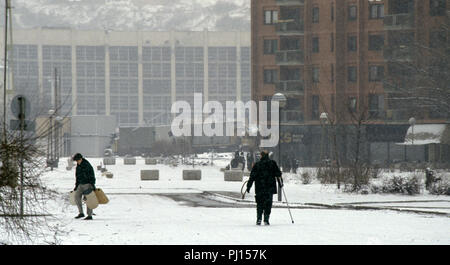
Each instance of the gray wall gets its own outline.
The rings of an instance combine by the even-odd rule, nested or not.
[[[425,160],[425,145],[410,146],[400,145],[395,143],[379,142],[370,143],[370,162],[374,164],[383,164],[388,158],[392,162],[396,162],[405,161],[405,153],[406,155],[406,161],[415,162],[419,161],[424,162]],[[406,147],[406,153],[404,152]]]
[[[115,132],[116,128],[116,118],[113,116],[73,116],[71,122],[71,149],[72,153],[80,153],[87,157],[102,157],[103,155],[104,149],[111,145],[112,136]]]

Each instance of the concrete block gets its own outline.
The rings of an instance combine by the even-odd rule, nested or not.
[[[73,161],[72,157],[69,157],[67,160],[68,167],[72,167],[76,165],[75,161]]]
[[[145,164],[148,165],[155,165],[157,164],[157,160],[154,158],[146,158],[145,160]]]
[[[141,180],[159,180],[159,170],[140,170]]]
[[[117,160],[113,157],[106,157],[104,158],[103,159],[103,165],[115,165],[116,161]]]
[[[224,180],[227,181],[233,181],[242,182],[243,180],[243,172],[241,171],[237,171],[227,170],[229,171],[224,171]]]
[[[134,157],[125,157],[124,160],[124,165],[136,165],[136,158]]]
[[[183,170],[183,180],[201,180],[201,170]]]

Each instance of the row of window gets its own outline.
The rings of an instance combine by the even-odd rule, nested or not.
[[[71,46],[43,45],[42,50],[43,60],[58,61],[71,61],[72,55]],[[76,59],[79,61],[105,61],[105,46],[76,46]],[[109,56],[111,61],[138,61],[138,46],[111,46],[109,49]],[[175,58],[177,61],[196,62],[203,62],[204,52],[204,47],[175,47]],[[171,47],[142,47],[142,61],[171,61]],[[237,47],[208,47],[208,61],[237,61]],[[15,60],[38,60],[38,45],[14,45],[13,54]],[[241,60],[250,60],[250,47],[241,47]]]
[[[384,44],[385,40],[384,39],[384,35],[378,34],[369,34],[369,41],[368,50],[373,51],[379,51],[383,49]],[[275,54],[278,50],[278,39],[265,39],[263,48],[264,54]],[[358,43],[357,36],[347,36],[347,50],[350,52],[356,52],[358,48]],[[320,53],[320,37],[312,37],[311,49],[312,53]],[[331,52],[334,52],[334,33],[331,33],[330,38],[330,48]],[[298,45],[289,47],[288,50],[295,50],[299,49],[300,45],[299,43]]]
[[[289,68],[281,70],[278,76],[278,70],[272,69],[265,69],[263,75],[265,85],[266,84],[273,84],[279,81],[289,81],[302,80],[301,74],[301,70],[297,68]],[[384,77],[384,66],[376,65],[370,65],[368,69],[368,80],[371,82],[378,82],[383,81]],[[357,66],[348,66],[347,69],[347,80],[350,82],[356,82],[358,77],[357,72]],[[312,83],[320,83],[320,67],[311,67],[311,79]],[[334,64],[331,67],[331,81],[334,82]]]
[[[309,111],[302,108],[302,101],[296,98],[287,98],[286,105],[280,115],[281,121],[303,121],[303,111]],[[369,119],[375,119],[380,118],[384,110],[384,94],[368,94],[368,109]],[[309,100],[310,104],[309,112],[310,114],[311,120],[319,120],[321,111],[320,104],[320,95],[312,95]],[[357,98],[354,96],[348,96],[345,103],[348,110],[353,111],[357,111]],[[334,94],[330,95],[330,100],[331,106],[330,110],[334,112],[336,105],[336,98]],[[271,97],[264,97],[264,101],[271,101]],[[270,103],[268,106],[268,113],[270,117]]]
[[[368,94],[368,110],[370,119],[375,118],[379,118],[384,109],[384,94]],[[313,95],[311,98],[311,120],[318,120],[320,117],[320,107],[319,100],[320,100],[318,95]],[[347,106],[350,111],[356,111],[358,103],[356,97],[350,95],[347,99]],[[331,109],[334,110],[335,106],[335,95],[331,95]]]
[[[443,47],[448,42],[448,37],[445,31],[431,31],[429,39],[429,47],[434,48]],[[385,39],[384,35],[380,34],[369,34],[368,39],[368,51],[382,51],[385,44]],[[399,36],[391,38],[390,42],[391,45],[395,46],[411,44],[414,40],[414,33],[399,33],[398,32]],[[263,48],[264,54],[275,54],[279,50],[278,45],[278,39],[265,39]],[[356,52],[358,49],[358,41],[357,36],[348,36],[347,41],[347,50],[350,52]],[[314,53],[320,53],[320,37],[312,37],[312,41],[311,50]],[[330,48],[333,53],[334,50],[334,33],[331,33],[330,40]],[[299,49],[300,45],[288,47],[287,50],[295,50]]]
[[[444,16],[446,12],[446,0],[429,0],[429,16]],[[384,4],[380,3],[369,4],[369,19],[380,19],[384,18],[384,11],[385,9]],[[269,25],[278,23],[279,17],[278,11],[274,10],[264,10],[264,24]],[[358,6],[354,4],[349,4],[347,11],[347,18],[349,21],[353,21],[357,20],[358,16]],[[312,8],[311,12],[312,16],[312,23],[320,23],[320,8],[316,6]],[[395,6],[392,7],[391,13],[395,14],[400,13],[407,13],[411,12],[409,4],[414,2],[405,2],[407,7],[399,10],[396,10]],[[330,17],[331,21],[334,21],[335,15],[335,10],[333,2],[331,8]]]

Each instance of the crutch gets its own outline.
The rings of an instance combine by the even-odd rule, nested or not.
[[[242,199],[246,198],[245,197],[246,192],[247,193],[246,189],[246,185],[248,181],[248,180],[244,182],[241,188]]]
[[[294,222],[290,209],[286,195],[285,191],[284,190],[283,186],[281,186],[282,192],[284,195],[288,209],[291,219],[292,223],[294,223]]]

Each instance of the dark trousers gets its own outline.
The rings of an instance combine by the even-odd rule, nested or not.
[[[263,215],[264,215],[264,221],[268,221],[270,216],[273,200],[273,194],[269,193],[262,193],[260,194],[256,194],[255,199],[256,199],[257,207],[257,220],[261,220]]]

